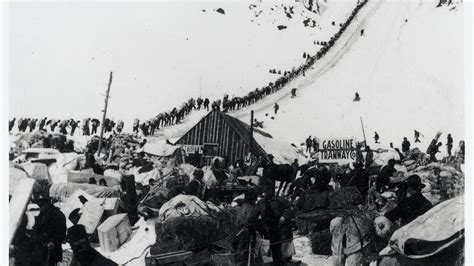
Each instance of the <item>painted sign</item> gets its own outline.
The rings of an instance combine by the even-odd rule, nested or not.
[[[356,158],[356,140],[353,138],[343,138],[339,139],[324,139],[320,140],[319,162],[324,163],[347,163],[354,162]]]
[[[203,146],[201,145],[182,145],[182,147],[186,153],[187,154],[203,154]]]

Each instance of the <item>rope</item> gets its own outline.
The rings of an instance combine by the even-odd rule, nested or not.
[[[142,257],[142,256],[145,252],[145,251],[151,247],[153,245],[148,245],[140,254],[140,255],[129,260],[122,265],[125,265],[129,263],[134,260],[138,259],[138,258]]]

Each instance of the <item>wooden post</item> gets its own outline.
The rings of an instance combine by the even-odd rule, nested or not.
[[[100,137],[98,146],[98,150],[97,155],[100,156],[100,154],[102,147],[102,141],[104,130],[104,123],[106,118],[106,114],[108,105],[109,94],[111,86],[112,80],[112,72],[110,72],[110,75],[108,87],[106,94],[105,101],[105,106],[103,112],[103,116],[102,120]]]
[[[365,146],[367,146],[366,138],[365,133],[363,122],[361,116],[360,118],[362,129],[364,140]]]
[[[251,114],[250,129],[250,137],[249,146],[249,150],[251,153],[253,142],[253,126],[254,116],[254,112],[255,111],[251,110]]]

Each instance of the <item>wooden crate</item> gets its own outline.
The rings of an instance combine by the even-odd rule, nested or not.
[[[118,215],[111,216],[98,227],[99,242],[102,250],[108,252],[112,252],[116,250],[125,242],[126,242],[132,233],[132,229],[127,214],[116,214]]]

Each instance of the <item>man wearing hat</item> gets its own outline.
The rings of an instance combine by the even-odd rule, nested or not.
[[[118,265],[110,260],[104,257],[94,249],[90,245],[84,225],[73,225],[68,231],[67,239],[73,251],[74,256],[71,265],[92,266],[101,266]]]
[[[239,250],[239,259],[243,261],[248,261],[249,255],[248,251],[250,243],[254,251],[251,255],[249,262],[253,265],[255,264],[260,265],[261,259],[258,255],[255,249],[257,236],[257,231],[256,231],[259,226],[257,222],[258,213],[257,208],[256,202],[258,198],[258,194],[256,188],[252,188],[245,191],[244,196],[243,202],[240,206],[236,207],[237,212],[236,215],[236,225],[238,226],[239,230],[237,234],[234,238],[232,242],[234,249]]]
[[[36,200],[40,208],[40,213],[36,218],[34,227],[33,228],[33,243],[34,247],[33,254],[36,262],[40,265],[54,265],[58,262],[62,261],[62,243],[65,238],[66,232],[66,219],[63,213],[51,203],[51,198],[46,197]]]
[[[294,211],[290,202],[284,198],[276,197],[274,187],[270,186],[264,186],[264,198],[258,204],[257,210],[263,224],[266,237],[270,240],[273,262],[274,265],[284,265],[286,260],[291,260],[291,257],[284,258],[284,254],[282,254],[282,248],[283,240],[288,240],[286,244],[291,244],[293,236],[292,234],[291,221]]]
[[[393,159],[389,159],[387,165],[384,166],[381,170],[377,178],[376,185],[377,192],[381,192],[385,191],[385,186],[391,186],[393,185],[389,182],[389,178],[393,176],[394,173],[396,173],[396,169],[394,168],[395,164],[395,160]]]
[[[417,175],[411,175],[403,184],[406,189],[406,197],[400,201],[397,207],[384,215],[393,222],[401,220],[400,225],[402,226],[408,224],[419,216],[423,214],[427,211],[432,207],[432,203],[425,198],[420,191],[426,186],[421,183],[421,178]]]

